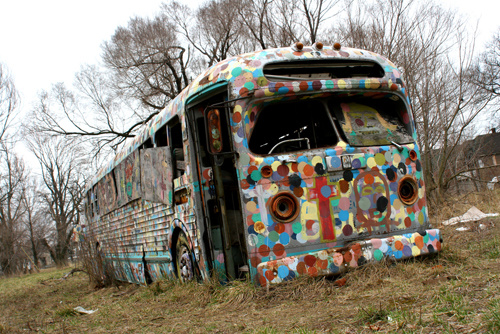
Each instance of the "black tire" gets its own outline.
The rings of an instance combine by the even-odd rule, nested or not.
[[[192,280],[194,276],[194,268],[192,260],[191,253],[187,239],[186,235],[182,232],[180,232],[176,244],[176,264],[177,276],[181,282],[187,282]]]

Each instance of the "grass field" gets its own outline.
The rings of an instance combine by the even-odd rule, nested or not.
[[[65,279],[61,279],[71,268],[44,271],[40,273],[0,280],[0,333],[186,333],[231,333],[235,332],[252,333],[370,333],[375,332],[426,333],[500,333],[500,219],[483,219],[484,229],[477,228],[479,223],[469,223],[470,231],[456,232],[457,225],[450,227],[441,227],[445,242],[439,255],[395,263],[383,263],[368,265],[343,276],[347,281],[346,285],[339,287],[335,280],[319,279],[303,279],[272,287],[268,291],[246,282],[236,282],[223,286],[214,282],[206,284],[183,284],[167,281],[157,282],[148,287],[131,285],[95,290],[90,286],[86,274],[79,272]],[[493,194],[473,195],[456,200],[439,210],[440,215],[433,218],[434,222],[464,213],[473,204],[485,212],[500,212],[500,192]],[[74,312],[76,306],[98,311],[88,315]]]

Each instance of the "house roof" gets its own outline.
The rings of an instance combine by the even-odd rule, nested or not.
[[[495,132],[487,134],[483,135],[480,135],[473,139],[471,142],[472,149],[476,151],[477,156],[487,156],[496,155],[500,154],[500,132]]]

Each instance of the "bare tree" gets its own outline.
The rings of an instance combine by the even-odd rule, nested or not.
[[[58,267],[66,264],[74,225],[79,224],[82,208],[84,180],[82,170],[84,166],[84,161],[80,156],[81,150],[67,138],[61,138],[33,135],[30,139],[30,148],[40,164],[44,188],[40,192],[43,203],[54,225],[53,232],[49,237],[42,239],[43,244],[47,247],[53,260]]]
[[[23,161],[14,153],[6,145],[2,144],[0,153],[1,161],[0,188],[0,266],[3,272],[7,275],[13,274],[20,269],[23,256],[21,249],[21,245],[23,240],[24,228],[22,220],[25,209],[22,200],[25,190],[24,186],[25,170]]]
[[[242,37],[243,29],[239,21],[234,19],[234,13],[238,11],[243,5],[239,0],[212,0],[204,3],[193,12],[188,6],[175,1],[163,5],[163,10],[173,23],[175,28],[194,48],[198,53],[202,55],[205,61],[205,67],[211,66],[215,63],[242,52],[245,43]]]
[[[31,250],[31,254],[34,265],[39,268],[40,251],[44,248],[42,241],[48,234],[49,226],[49,222],[44,214],[43,209],[38,182],[33,179],[26,181],[22,199],[25,208],[24,225],[26,232],[27,243],[28,243]]]
[[[452,181],[467,170],[467,163],[457,169],[453,163],[459,155],[466,156],[458,152],[463,148],[461,144],[470,137],[472,127],[491,100],[487,95],[482,95],[472,79],[472,72],[474,61],[474,36],[467,36],[467,25],[452,11],[446,10],[432,1],[389,0],[382,2],[372,2],[356,3],[350,6],[345,23],[331,33],[337,32],[337,37],[344,43],[352,46],[375,51],[387,57],[400,66],[404,72],[407,90],[412,98],[412,106],[417,125],[418,142],[423,154],[426,188],[431,198],[439,202]]]
[[[94,149],[94,154],[98,155],[102,150],[111,149],[116,151],[126,139],[134,137],[136,133],[155,113],[147,116],[139,106],[122,99],[112,87],[106,75],[94,66],[84,66],[80,72],[75,75],[76,80],[73,91],[69,89],[62,83],[55,84],[50,91],[45,91],[40,94],[39,99],[32,112],[29,122],[26,126],[32,132],[40,132],[49,135],[60,135],[86,142]]]
[[[189,83],[187,70],[190,58],[189,51],[181,45],[177,38],[175,26],[166,15],[159,15],[152,19],[148,19],[136,17],[129,21],[128,27],[119,27],[109,41],[105,42],[103,46],[103,59],[105,66],[113,72],[115,86],[122,94],[139,100],[153,113],[164,108],[167,103],[181,92]]]
[[[8,73],[5,67],[0,63],[0,140],[1,142],[4,138],[7,130],[15,118],[17,112],[17,108],[19,103],[19,96],[15,87],[14,83],[12,79]]]

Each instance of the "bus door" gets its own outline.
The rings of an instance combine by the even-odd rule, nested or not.
[[[242,216],[242,210],[236,168],[236,159],[231,142],[230,129],[227,116],[228,110],[223,102],[227,99],[227,92],[223,92],[209,98],[193,106],[189,106],[188,115],[192,129],[195,145],[195,151],[204,217],[206,230],[203,237],[206,248],[206,253],[213,258],[208,259],[210,269],[230,278],[243,278],[247,270],[247,258],[244,226]],[[207,133],[211,121],[217,123],[217,128],[211,130],[212,136]],[[210,145],[218,146],[218,151],[211,150]],[[213,142],[213,136],[217,137],[218,143]]]

